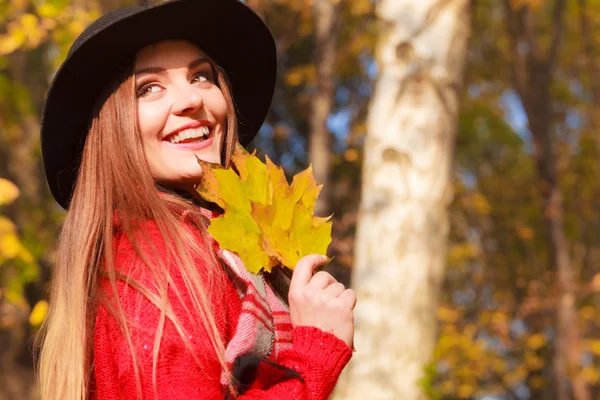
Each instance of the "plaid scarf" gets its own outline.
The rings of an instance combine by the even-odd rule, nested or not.
[[[219,248],[217,242],[213,240],[213,244],[215,252],[226,267],[230,277],[241,299],[241,310],[237,326],[231,340],[226,346],[225,357],[228,369],[221,372],[221,382],[226,399],[231,396],[229,389],[232,385],[237,395],[247,390],[256,376],[259,364],[266,363],[283,371],[285,376],[293,376],[298,377],[294,371],[276,364],[280,352],[292,347],[292,330],[287,299],[287,292],[288,284],[285,275],[276,267],[272,273],[256,275],[247,271],[241,259],[233,252]],[[204,216],[207,226],[212,218],[219,216],[215,212],[202,208],[200,213]]]

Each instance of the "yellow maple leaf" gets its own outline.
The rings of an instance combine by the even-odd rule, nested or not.
[[[196,190],[204,198],[219,205],[224,211],[223,215],[213,219],[208,230],[222,248],[236,252],[244,262],[249,272],[258,273],[262,270],[270,272],[273,267],[280,265],[293,269],[300,258],[312,253],[325,255],[331,240],[332,223],[329,218],[317,217],[313,215],[316,200],[323,186],[316,183],[310,167],[295,176],[290,186],[283,170],[266,157],[266,163],[262,163],[255,155],[247,152],[239,143],[232,156],[233,168],[229,169],[197,159],[203,170],[202,179]]]

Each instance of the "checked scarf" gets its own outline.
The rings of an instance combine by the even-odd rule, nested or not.
[[[218,246],[217,242],[213,240],[214,251],[227,268],[230,277],[241,299],[241,311],[236,329],[231,340],[226,346],[225,357],[229,369],[221,372],[221,382],[224,393],[228,393],[228,388],[232,382],[232,375],[236,375],[236,368],[239,364],[240,358],[249,355],[260,362],[266,362],[272,365],[276,363],[280,352],[292,347],[292,331],[288,305],[285,300],[287,296],[286,290],[288,286],[284,275],[277,267],[268,277],[268,283],[264,274],[254,274],[247,271],[241,259],[233,252],[222,249]],[[201,212],[208,226],[209,220],[219,215],[202,207]],[[239,394],[244,390],[234,384],[236,390]]]

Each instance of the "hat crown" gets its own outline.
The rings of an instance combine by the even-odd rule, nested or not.
[[[84,30],[75,40],[69,50],[67,57],[68,57],[78,50],[81,45],[95,35],[111,25],[123,19],[149,8],[148,6],[132,6],[134,7],[119,8],[109,11],[87,26]]]

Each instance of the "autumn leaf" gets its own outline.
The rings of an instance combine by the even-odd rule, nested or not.
[[[19,191],[17,187],[11,182],[5,179],[0,178],[0,205],[8,204],[15,200],[19,195]]]
[[[29,321],[32,326],[38,326],[42,324],[46,317],[48,312],[49,305],[47,301],[41,300],[36,303],[32,310],[30,314]]]
[[[314,178],[311,167],[296,175],[290,186],[282,168],[276,165],[266,156],[266,163],[261,162],[254,153],[250,154],[239,143],[232,156],[233,168],[227,168],[198,159],[203,171],[202,180],[196,190],[203,198],[220,206],[224,211],[223,215],[211,220],[208,231],[219,244],[221,248],[236,252],[250,272],[258,273],[262,270],[270,272],[273,267],[280,265],[293,269],[300,258],[313,253],[325,255],[331,240],[331,219],[313,216],[316,201],[323,185],[318,185]]]
[[[534,334],[530,336],[527,340],[527,345],[530,349],[534,350],[538,350],[546,344],[546,338],[544,334],[540,333],[536,334]]]

